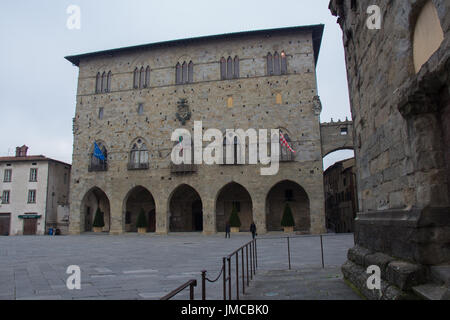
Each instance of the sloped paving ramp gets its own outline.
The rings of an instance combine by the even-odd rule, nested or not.
[[[336,267],[323,268],[310,268],[294,270],[283,270],[259,271],[251,283],[244,296],[242,296],[242,300],[361,300],[361,297],[352,290],[344,281],[340,268]]]

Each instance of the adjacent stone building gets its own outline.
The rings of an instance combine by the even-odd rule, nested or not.
[[[104,231],[114,234],[136,231],[137,214],[143,209],[148,216],[148,231],[163,234],[170,232],[202,231],[205,235],[223,231],[233,206],[238,209],[243,231],[248,231],[252,220],[256,223],[259,233],[282,230],[281,224],[282,210],[285,203],[290,201],[296,223],[296,232],[316,233],[325,232],[322,155],[319,117],[321,106],[317,91],[316,70],[324,25],[309,26],[236,33],[163,42],[67,57],[79,70],[76,113],[73,124],[74,142],[70,205],[70,233],[75,234],[92,230],[92,223],[97,207],[106,214]],[[207,129],[216,128],[223,132],[227,129],[280,129],[295,153],[282,144],[278,175],[264,176],[260,174],[261,165],[244,165],[236,163],[241,145],[249,146],[249,142],[232,139],[224,141],[224,148],[231,142],[233,164],[219,165],[194,164],[174,165],[171,160],[171,153],[176,143],[170,139],[175,129],[183,128],[193,132],[194,121],[202,121],[204,134]],[[102,161],[94,155],[95,143],[106,159]]]
[[[339,161],[325,170],[324,175],[325,209],[327,230],[338,233],[349,233],[354,232],[354,221],[358,210],[357,205],[356,176],[355,158]]]
[[[356,247],[349,251],[348,261],[343,268],[344,276],[370,298],[397,299],[414,293],[426,296],[427,288],[436,288],[434,296],[443,295],[446,289],[439,286],[439,282],[444,283],[441,271],[446,268],[435,266],[450,263],[450,193],[449,189],[450,167],[450,93],[449,89],[450,51],[450,2],[445,0],[372,1],[366,0],[331,0],[330,7],[332,14],[338,16],[338,22],[342,28],[345,51],[352,112],[353,117],[359,211],[356,221]],[[381,269],[382,283],[381,291],[368,289],[366,267],[377,264]],[[424,287],[420,285],[434,280],[435,285]]]
[[[0,204],[0,235],[42,235],[48,233],[49,228],[59,229],[61,233],[68,233],[68,211],[69,189],[71,165],[39,155],[27,155],[28,146],[16,147],[16,155],[12,157],[0,157],[0,190],[2,198]]]

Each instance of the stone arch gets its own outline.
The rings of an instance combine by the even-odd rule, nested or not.
[[[226,223],[231,215],[233,204],[237,205],[241,224],[241,231],[250,231],[250,226],[253,220],[253,205],[251,196],[247,189],[242,185],[236,182],[230,182],[221,188],[216,195],[215,207],[216,221],[216,230],[219,232],[224,232]]]
[[[128,192],[124,199],[123,204],[123,212],[122,223],[125,232],[136,232],[137,230],[136,224],[137,218],[141,210],[143,209],[147,217],[148,227],[147,232],[156,232],[156,206],[154,198],[151,192],[146,188],[142,186],[135,186]]]
[[[354,150],[353,125],[352,121],[340,121],[336,122],[324,123],[320,124],[321,140],[322,158],[333,152],[341,150]]]
[[[289,180],[284,180],[275,184],[269,191],[266,197],[266,223],[267,231],[281,231],[282,229],[281,222],[284,210],[285,204],[289,203],[292,211],[295,223],[294,230],[302,232],[309,232],[311,227],[310,214],[310,202],[308,194],[302,186],[296,182]]]
[[[181,184],[173,190],[168,199],[168,210],[169,232],[199,232],[203,231],[203,204],[199,193],[194,188],[187,184]]]
[[[81,202],[80,213],[80,228],[82,232],[88,232],[92,231],[95,214],[98,208],[104,213],[104,219],[105,225],[102,231],[109,232],[110,230],[111,222],[111,218],[110,203],[109,199],[105,192],[99,187],[95,186],[88,190],[85,194]]]

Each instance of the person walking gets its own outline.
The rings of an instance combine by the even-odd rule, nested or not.
[[[256,233],[256,226],[254,222],[253,221],[250,227],[250,230],[252,234],[252,238],[255,239]]]
[[[225,227],[225,231],[226,233],[225,238],[230,238],[230,233],[231,227],[229,222],[227,222]]]

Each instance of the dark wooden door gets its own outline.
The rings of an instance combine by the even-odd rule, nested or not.
[[[0,236],[8,236],[10,231],[10,214],[0,214]]]
[[[23,234],[24,235],[36,235],[37,227],[37,219],[24,219]]]

